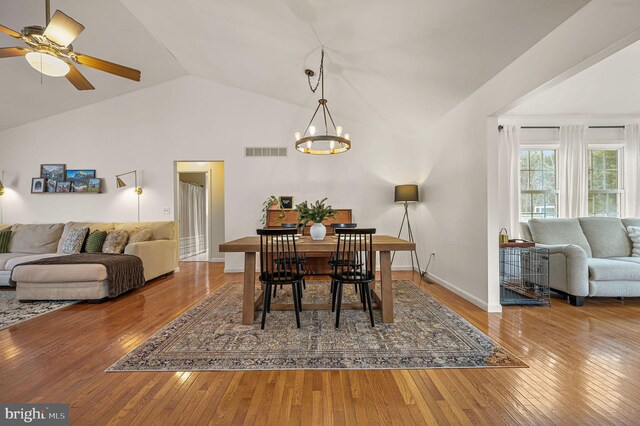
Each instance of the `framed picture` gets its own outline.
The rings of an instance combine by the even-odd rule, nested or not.
[[[59,193],[67,193],[71,191],[71,182],[65,181],[61,181],[63,182],[57,182],[56,187],[56,192]]]
[[[77,179],[71,182],[72,192],[83,193],[89,192],[88,191],[88,179]]]
[[[92,178],[88,180],[88,192],[93,193],[100,193],[101,185],[101,179],[99,178]]]
[[[293,196],[280,196],[279,199],[280,204],[283,209],[293,209],[294,204],[293,203]]]
[[[57,183],[55,180],[51,179],[47,179],[46,182],[46,192],[56,192],[56,187]]]
[[[40,177],[48,180],[59,181],[63,181],[65,178],[65,170],[66,166],[63,164],[41,164],[41,170]]]
[[[65,180],[73,182],[78,180],[82,180],[86,181],[86,180],[91,178],[95,178],[96,172],[95,170],[81,169],[73,169],[71,170],[67,170],[65,175],[66,179]]]
[[[43,193],[45,190],[45,181],[47,181],[43,178],[32,178],[32,184],[31,193]]]

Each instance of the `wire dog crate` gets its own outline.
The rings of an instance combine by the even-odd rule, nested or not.
[[[550,305],[549,272],[549,253],[547,249],[535,247],[534,243],[522,241],[510,241],[509,243],[500,245],[500,301],[502,305]]]

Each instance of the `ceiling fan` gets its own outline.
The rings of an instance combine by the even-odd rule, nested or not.
[[[93,86],[80,72],[73,63],[79,64],[135,81],[140,81],[141,71],[73,51],[72,43],[85,27],[59,10],[51,17],[50,12],[50,0],[46,0],[45,8],[46,18],[46,28],[37,25],[24,27],[20,33],[0,24],[0,31],[27,44],[30,47],[10,47],[0,48],[0,58],[25,56],[28,63],[35,69],[45,75],[56,77],[65,76],[69,82],[79,90],[95,90]]]

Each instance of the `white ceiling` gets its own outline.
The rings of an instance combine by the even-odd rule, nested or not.
[[[141,82],[135,82],[82,66],[77,66],[97,90],[79,92],[64,78],[55,78],[44,76],[41,84],[41,74],[30,67],[23,57],[0,59],[0,129],[11,127],[129,92],[175,78],[186,73],[171,55],[140,23],[120,1],[81,0],[51,0],[51,13],[58,8],[87,27],[72,44],[75,51],[142,70]],[[17,1],[1,0],[0,5],[0,24],[20,32],[23,27],[30,25],[44,25],[45,15],[45,0],[23,0]],[[23,46],[22,42],[0,32],[0,47]]]
[[[544,115],[583,116],[640,115],[640,41],[633,44],[574,76],[547,90],[510,111],[506,116],[527,116]]]
[[[84,68],[84,72],[97,88],[93,93],[78,93],[63,79],[47,78],[41,87],[39,75],[20,58],[0,60],[0,129],[12,126],[133,90],[181,75],[183,68],[188,73],[299,105],[315,107],[318,96],[310,93],[303,70],[308,67],[316,69],[320,58],[318,45],[326,46],[326,95],[333,114],[362,122],[376,122],[398,132],[416,134],[425,124],[442,116],[584,5],[589,0],[350,0],[217,0],[160,0],[84,1],[53,0],[52,9],[61,9],[88,27],[73,45],[78,51],[142,69],[143,83],[139,84]],[[10,2],[0,4],[0,23],[15,29],[43,21],[43,0],[25,0]],[[3,47],[14,45],[12,38],[0,35]],[[179,66],[164,49],[163,43],[177,59]]]
[[[319,44],[325,44],[328,57],[326,85],[326,97],[334,114],[364,122],[380,122],[397,131],[412,133],[426,123],[442,116],[585,4],[586,0],[334,0],[224,0],[216,1],[190,0],[121,0],[155,36],[169,49],[189,73],[299,105],[315,107],[317,96],[310,93],[303,70],[307,67],[317,69],[320,58]]]

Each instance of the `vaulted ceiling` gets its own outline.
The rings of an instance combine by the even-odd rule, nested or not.
[[[111,1],[87,0],[52,0],[52,9],[61,9],[88,27],[74,43],[76,50],[143,70],[143,83],[135,83],[91,70],[82,69],[97,88],[93,93],[79,93],[63,79],[45,78],[41,86],[39,73],[31,69],[21,57],[0,60],[0,129],[16,125],[174,78],[187,73],[299,105],[313,107],[318,96],[310,94],[303,69],[317,69],[322,44],[326,51],[326,96],[334,114],[367,123],[376,122],[399,132],[416,133],[421,127],[443,115],[583,6],[589,0],[350,0],[217,0],[133,0]],[[27,25],[41,23],[44,18],[44,0],[22,0],[0,3],[0,23],[18,30]],[[1,46],[15,45],[9,36],[0,35]]]
[[[640,116],[640,42],[636,42],[611,56],[525,102],[509,112],[506,116],[547,116],[551,115],[562,116],[592,116],[631,115]]]

